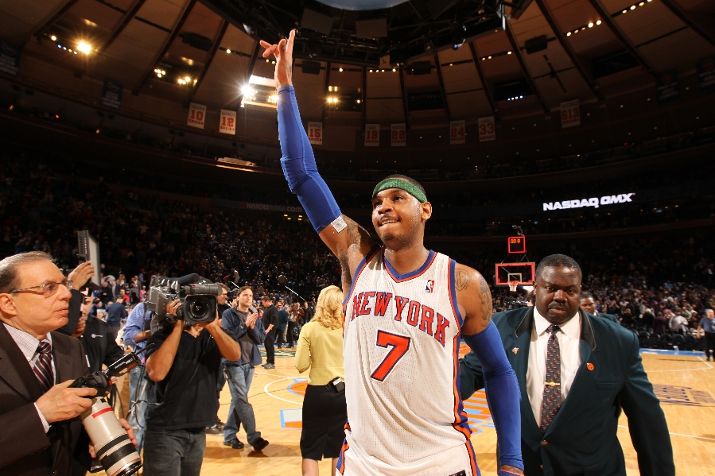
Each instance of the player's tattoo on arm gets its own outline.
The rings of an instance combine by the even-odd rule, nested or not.
[[[480,299],[481,301],[481,312],[483,321],[487,324],[491,321],[493,309],[492,298],[490,290],[488,285],[485,279],[481,276],[478,277]]]
[[[469,276],[467,272],[458,268],[456,271],[456,290],[462,291],[468,288],[469,282]]]

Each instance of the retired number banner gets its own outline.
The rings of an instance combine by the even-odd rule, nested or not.
[[[395,147],[400,146],[406,146],[406,123],[396,123],[391,125],[391,146]]]
[[[311,144],[316,145],[322,145],[323,130],[323,126],[322,122],[308,122],[308,136]]]
[[[460,120],[456,121],[450,121],[450,144],[465,144],[465,129],[466,125],[464,120]]]
[[[486,117],[481,117],[478,119],[478,123],[479,141],[482,142],[492,141],[496,140],[495,121],[494,116],[490,116]]]
[[[206,106],[201,104],[195,103],[191,103],[189,109],[187,120],[187,125],[193,127],[197,128],[204,129],[206,112]]]
[[[376,147],[380,145],[380,124],[366,124],[365,129],[364,146],[369,147]]]
[[[224,134],[235,135],[236,133],[236,111],[228,110],[221,109],[220,118],[219,132]]]

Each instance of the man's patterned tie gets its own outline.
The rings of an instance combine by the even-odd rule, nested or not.
[[[53,386],[54,380],[51,362],[52,358],[51,349],[51,344],[47,341],[41,341],[38,347],[39,356],[36,361],[33,370],[44,391],[46,391]]]
[[[548,340],[546,362],[546,372],[541,411],[541,422],[540,427],[542,431],[546,430],[560,408],[561,400],[561,360],[559,343],[556,334],[560,331],[560,327],[552,324],[547,330],[551,334]]]

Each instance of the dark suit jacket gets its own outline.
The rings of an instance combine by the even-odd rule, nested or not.
[[[80,472],[89,460],[87,446],[89,441],[79,419],[54,423],[46,435],[34,404],[42,394],[42,389],[26,359],[4,326],[0,323],[0,449],[0,476],[46,476],[50,474],[62,476]],[[87,374],[87,364],[79,340],[56,332],[52,332],[53,354],[57,383]]]
[[[606,319],[595,317],[581,311],[582,321],[580,350],[582,362],[566,399],[549,427],[544,433],[539,429],[532,411],[526,387],[526,376],[531,335],[534,317],[533,308],[529,307],[496,314],[493,319],[499,331],[507,354],[517,376],[521,392],[522,448],[526,475],[578,475],[593,476],[626,475],[623,453],[616,434],[619,415],[623,409],[627,415],[631,437],[637,453],[641,475],[666,476],[675,474],[670,440],[665,417],[642,365],[637,337],[633,333]],[[463,398],[470,396],[475,390],[483,387],[483,378],[479,362],[472,351],[460,363],[460,390]]]

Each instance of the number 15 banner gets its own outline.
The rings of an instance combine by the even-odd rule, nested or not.
[[[228,110],[221,109],[220,115],[220,119],[219,132],[224,134],[235,135],[236,133],[236,111]]]

